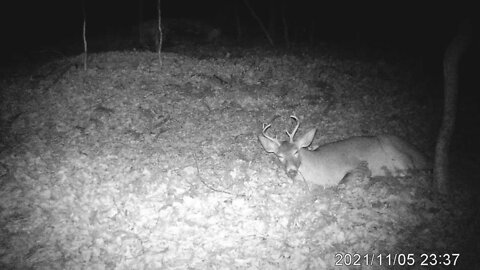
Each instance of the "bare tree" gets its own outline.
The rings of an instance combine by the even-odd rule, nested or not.
[[[157,3],[158,21],[158,37],[155,38],[157,44],[156,44],[158,56],[159,64],[161,68],[162,65],[161,54],[163,39],[163,35],[161,21],[162,21],[161,16],[161,0],[158,0]]]
[[[85,1],[87,0],[82,0],[82,6],[83,22],[83,26],[82,33],[84,48],[84,56],[83,60],[84,68],[85,72],[87,69],[87,53],[88,49],[86,37],[86,5]]]
[[[287,49],[290,48],[290,41],[288,25],[286,16],[287,2],[286,0],[282,0],[281,14],[283,27],[283,31],[285,43]]]
[[[273,39],[271,40],[275,40],[276,35],[277,21],[277,5],[276,0],[269,0],[268,9],[268,29],[270,36]]]
[[[138,35],[139,41],[138,39],[140,46],[142,46],[143,47],[145,43],[145,37],[144,32],[142,28],[143,20],[143,0],[139,0],[138,3]]]
[[[237,41],[241,41],[242,37],[243,37],[243,33],[241,24],[239,12],[240,12],[239,7],[239,0],[235,1],[234,12],[236,26],[237,32]]]
[[[250,12],[251,14],[258,23],[265,35],[271,46],[274,46],[274,43],[267,30],[265,26],[261,20],[250,5],[248,1],[249,0],[243,0],[243,1]]]

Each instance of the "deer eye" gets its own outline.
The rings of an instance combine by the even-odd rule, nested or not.
[[[293,153],[293,154],[295,158],[297,158],[299,153],[298,154],[298,150]]]

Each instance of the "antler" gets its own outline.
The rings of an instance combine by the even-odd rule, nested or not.
[[[271,137],[266,134],[267,129],[271,127],[271,124],[266,125],[268,124],[263,123],[262,132],[263,136],[270,140],[274,142],[278,145],[282,145],[281,144],[275,136],[275,138]]]
[[[295,135],[295,134],[297,131],[300,123],[299,122],[297,117],[293,115],[291,115],[290,118],[294,119],[296,123],[296,125],[292,132],[290,134],[287,129],[286,132],[290,139],[290,143],[293,143],[293,139]]]

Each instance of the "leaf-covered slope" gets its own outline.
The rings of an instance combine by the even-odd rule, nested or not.
[[[90,56],[88,72],[70,65],[75,59],[43,67],[53,70],[36,83],[5,83],[2,93],[2,127],[0,200],[1,232],[0,266],[21,269],[343,269],[335,264],[342,254],[362,254],[361,266],[374,262],[367,269],[393,268],[384,262],[389,254],[414,254],[418,266],[421,253],[464,251],[458,236],[468,232],[469,212],[457,201],[442,200],[431,192],[428,175],[397,179],[374,179],[363,185],[337,189],[307,189],[304,183],[292,182],[261,147],[256,138],[262,124],[278,116],[271,131],[279,135],[290,126],[288,115],[295,113],[301,120],[300,134],[313,127],[319,128],[314,144],[321,144],[354,135],[393,133],[407,138],[422,149],[431,149],[425,106],[416,101],[418,86],[405,71],[381,61],[365,61],[337,58],[326,53],[315,57],[283,56],[247,51],[242,56],[200,59],[174,54],[164,54],[162,68],[157,64],[157,55],[148,53],[107,53]],[[380,266],[378,259],[381,253],[384,260]],[[347,261],[339,260],[346,270]]]

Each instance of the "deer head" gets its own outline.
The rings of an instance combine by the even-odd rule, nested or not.
[[[294,137],[297,131],[300,124],[296,116],[293,115],[289,117],[294,120],[296,124],[292,132],[288,132],[288,130],[285,130],[290,140],[286,141],[280,141],[275,138],[271,137],[266,133],[267,129],[271,127],[271,124],[263,124],[262,135],[258,136],[260,142],[265,150],[269,153],[274,153],[278,158],[283,165],[287,174],[290,178],[294,178],[298,174],[298,170],[302,162],[302,156],[300,153],[303,148],[308,147],[312,143],[316,130],[317,129],[312,129],[301,137],[296,141],[294,141]]]

